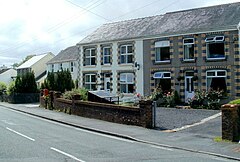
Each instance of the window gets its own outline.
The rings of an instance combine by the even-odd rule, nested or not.
[[[110,64],[111,53],[110,48],[111,47],[104,47],[103,50],[103,64]]]
[[[134,74],[132,73],[121,73],[120,76],[120,92],[123,93],[133,93],[134,91]]]
[[[170,42],[168,41],[157,41],[159,42],[155,42],[155,62],[170,62]]]
[[[133,63],[133,46],[131,45],[124,45],[120,46],[120,53],[121,57],[120,59],[120,63],[123,64]]]
[[[96,59],[96,52],[95,48],[88,48],[90,49],[85,49],[85,65],[96,65],[95,61]]]
[[[206,74],[207,82],[207,90],[211,90],[209,89],[216,90],[221,90],[226,91],[227,88],[226,83],[226,71],[224,70],[209,70],[209,72],[208,70]]]
[[[217,36],[213,37],[209,37],[205,39],[206,44],[207,48],[207,59],[223,59],[225,58],[224,43],[224,36]]]
[[[96,75],[94,74],[85,74],[85,88],[89,90],[96,90]]]
[[[157,88],[161,88],[163,92],[167,92],[171,91],[171,73],[169,72],[155,72],[153,76],[153,77],[155,80],[155,87]]]
[[[189,61],[194,60],[194,38],[187,38],[183,40],[184,50],[184,61]]]
[[[54,64],[52,64],[51,67],[51,72],[54,72]]]
[[[63,69],[62,64],[61,62],[59,65],[59,71],[61,71]]]
[[[74,64],[72,61],[70,64],[70,71],[73,72]]]

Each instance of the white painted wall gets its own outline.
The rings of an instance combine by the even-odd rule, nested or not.
[[[103,43],[106,44],[111,43],[112,45],[112,61],[113,59],[112,65],[101,65],[101,54],[100,52],[101,44],[91,44],[87,46],[97,46],[97,65],[95,66],[83,66],[83,46],[80,46],[80,58],[79,60],[80,64],[79,73],[80,87],[84,86],[83,85],[83,73],[87,73],[96,72],[99,74],[103,71],[105,70],[109,70],[113,73],[112,78],[113,89],[113,93],[117,93],[117,86],[118,82],[117,78],[117,74],[119,70],[127,70],[134,71],[136,75],[136,81],[137,79],[136,88],[136,92],[142,94],[143,94],[143,68],[143,40],[127,40],[130,41],[135,41],[135,56],[136,60],[140,65],[140,70],[137,70],[134,66],[134,64],[124,65],[119,65],[118,62],[118,52],[117,50],[118,46],[118,42],[113,42]],[[100,78],[97,79],[98,83],[100,82]],[[98,89],[100,89],[100,86],[98,86]]]
[[[69,69],[69,70],[71,73],[72,79],[75,81],[77,79],[78,65],[77,61],[71,61],[69,62],[62,62],[62,67],[64,70]],[[55,63],[54,66],[54,72],[60,71],[61,70],[60,67],[60,63]],[[47,72],[52,72],[52,64],[48,64],[47,67]],[[71,72],[71,62],[73,62],[74,66],[73,67],[73,72]]]
[[[35,76],[36,77],[37,77],[43,73],[45,70],[46,72],[47,66],[47,64],[46,63],[54,57],[54,55],[50,53],[49,52],[46,56],[41,59],[31,67],[34,72]]]
[[[3,82],[8,85],[13,81],[12,77],[14,77],[14,79],[17,75],[17,71],[14,69],[10,69],[5,72],[1,74],[0,75],[0,82]]]

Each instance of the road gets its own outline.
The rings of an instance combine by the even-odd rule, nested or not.
[[[186,162],[199,161],[205,162],[206,161],[230,161],[230,160],[213,156],[201,154],[175,149],[165,147],[161,147],[120,138],[81,129],[61,124],[35,117],[8,109],[0,106],[0,161],[7,162],[13,162],[18,161],[25,162],[40,162],[55,161],[59,162],[78,161],[82,162],[109,161],[160,161],[167,162],[176,161],[180,162],[182,161]]]

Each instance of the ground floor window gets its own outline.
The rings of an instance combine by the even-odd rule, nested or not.
[[[219,90],[217,91],[223,90],[225,93],[227,89],[226,78],[226,70],[209,70],[211,71],[207,71],[206,75],[207,81],[207,90]]]
[[[97,89],[96,86],[96,75],[94,74],[85,74],[85,88],[89,90],[96,90]]]
[[[155,87],[157,88],[161,88],[161,90],[165,93],[171,91],[171,73],[169,72],[155,72],[153,77],[155,80]]]
[[[120,76],[120,92],[123,93],[133,93],[134,91],[134,74],[132,73],[121,73]]]

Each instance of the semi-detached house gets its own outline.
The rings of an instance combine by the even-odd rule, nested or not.
[[[213,89],[226,91],[230,100],[240,96],[240,74],[239,49],[240,7],[240,3],[231,3],[222,5],[172,12],[161,15],[123,21],[105,24],[79,42],[79,71],[78,79],[83,86],[91,90],[105,90],[117,93],[139,93],[146,96],[151,94],[156,87],[161,87],[163,91],[175,90],[179,92],[182,102],[194,96],[194,90],[206,90]]]

